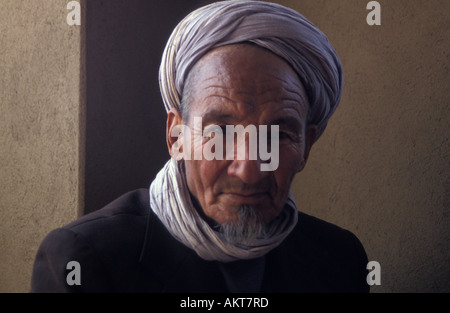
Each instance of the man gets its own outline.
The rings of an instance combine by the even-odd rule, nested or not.
[[[343,80],[340,61],[325,36],[299,13],[277,4],[255,1],[221,1],[196,10],[179,23],[167,43],[160,70],[160,86],[167,113],[167,143],[171,157],[149,188],[130,192],[103,208],[50,233],[41,244],[34,266],[31,290],[38,292],[365,292],[369,290],[366,280],[367,257],[359,240],[350,232],[298,211],[290,188],[294,175],[304,168],[312,145],[322,134],[341,97]],[[82,274],[78,282],[70,279],[69,261],[76,261]],[[259,154],[254,151],[252,128],[256,131]],[[237,131],[227,138],[230,130],[236,130],[239,124],[245,132]]]

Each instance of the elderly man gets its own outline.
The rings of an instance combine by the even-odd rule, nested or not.
[[[43,242],[36,257],[32,280],[32,291],[41,292],[264,292],[367,292],[366,271],[367,257],[359,240],[348,231],[298,211],[290,188],[294,175],[304,168],[312,145],[322,134],[341,97],[343,79],[340,61],[324,34],[297,12],[277,4],[255,1],[222,1],[200,8],[189,15],[176,27],[165,49],[160,70],[160,86],[167,113],[167,143],[171,158],[148,188],[129,192],[105,207],[50,233]],[[259,148],[269,143],[271,147],[254,154],[250,129],[257,129]],[[68,263],[75,260],[81,275],[76,281]],[[241,125],[245,131],[227,136],[236,125]],[[243,153],[236,152],[244,145]]]

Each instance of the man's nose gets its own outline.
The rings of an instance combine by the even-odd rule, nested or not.
[[[243,182],[249,184],[254,184],[260,182],[264,178],[268,176],[269,171],[261,171],[261,160],[251,160],[247,158],[243,160],[233,160],[229,166],[227,172],[229,176],[233,176],[239,178]]]
[[[248,137],[241,137],[238,141],[235,146],[235,151],[234,158],[228,167],[228,175],[233,176],[239,178],[243,182],[248,184],[252,184],[256,183],[260,181],[268,175],[268,172],[264,171],[261,171],[261,159],[259,158],[257,146],[251,145]],[[257,151],[250,151],[251,148]]]

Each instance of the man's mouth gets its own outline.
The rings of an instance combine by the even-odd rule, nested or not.
[[[225,197],[226,197],[227,200],[237,204],[246,204],[250,205],[259,204],[265,201],[269,201],[269,193],[267,192],[250,192],[234,191],[232,192],[223,192],[219,195]]]

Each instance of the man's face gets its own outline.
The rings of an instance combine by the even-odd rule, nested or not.
[[[285,204],[294,175],[304,167],[308,153],[316,134],[315,126],[306,126],[308,107],[306,93],[297,75],[285,61],[268,51],[252,45],[242,44],[218,48],[205,55],[194,67],[191,72],[192,93],[188,104],[189,110],[183,121],[178,112],[172,110],[168,122],[168,132],[174,124],[185,123],[192,131],[192,157],[185,164],[188,188],[205,215],[222,225],[236,222],[241,218],[239,212],[242,207],[251,207],[259,222],[268,223],[280,214]],[[259,125],[266,125],[270,131],[272,125],[279,125],[279,164],[275,171],[261,171],[262,160],[258,156],[256,160],[249,158],[248,147],[248,138],[244,142],[247,146],[247,152],[244,159],[232,159],[194,160],[194,149],[204,146],[209,139],[201,138],[200,142],[195,142],[195,133],[202,132],[210,125],[219,125],[225,132],[225,125],[255,125],[258,130]],[[202,130],[193,124],[196,117],[202,117]]]

